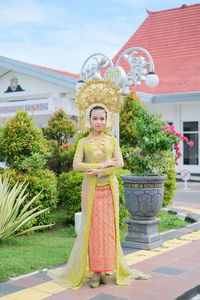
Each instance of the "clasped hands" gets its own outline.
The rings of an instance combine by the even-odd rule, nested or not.
[[[116,158],[111,158],[113,159],[108,159],[108,160],[101,164],[101,168],[97,169],[90,169],[85,171],[84,173],[87,175],[91,175],[95,176],[95,175],[97,176],[107,168],[110,167],[114,167],[118,165],[118,162]]]

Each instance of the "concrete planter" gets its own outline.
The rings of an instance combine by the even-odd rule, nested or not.
[[[162,206],[163,199],[164,193],[164,182],[167,176],[165,175],[152,175],[140,177],[133,174],[125,174],[120,176],[123,181],[125,201],[126,206],[128,210],[131,214],[131,218],[125,221],[128,225],[128,233],[125,238],[123,245],[125,247],[129,247],[141,249],[152,249],[158,247],[162,245],[162,241],[159,234],[157,230],[157,225],[160,220],[161,219],[156,217]]]

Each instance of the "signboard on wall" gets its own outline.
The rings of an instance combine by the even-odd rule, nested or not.
[[[46,99],[28,100],[24,101],[8,102],[0,103],[0,117],[12,116],[16,114],[17,111],[22,110],[26,111],[29,113],[35,113],[35,115],[47,114],[50,113],[50,115],[53,111],[52,106],[52,100],[47,98]]]

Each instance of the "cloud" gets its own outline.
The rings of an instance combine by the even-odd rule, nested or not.
[[[149,1],[147,0],[139,0],[141,1],[135,0],[111,0],[114,2],[119,3],[124,5],[133,6],[135,7],[140,6],[140,7],[145,5],[148,4]]]
[[[93,53],[100,52],[112,59],[121,48],[134,33],[147,16],[145,8],[152,10],[162,10],[163,4],[169,8],[172,4],[178,7],[181,1],[163,0],[164,1],[156,0],[150,2],[147,0],[113,0],[109,1],[104,4],[104,10],[98,12],[91,10],[89,4],[83,12],[84,3],[78,0],[77,3],[69,5],[63,0],[33,0],[29,1],[23,0],[8,0],[4,2],[0,2],[1,20],[0,18],[0,54],[15,59],[71,72],[75,73],[79,73],[83,62]],[[80,10],[77,14],[77,6]],[[191,1],[187,0],[186,3]]]
[[[117,3],[124,6],[131,7],[136,8],[134,9],[141,8],[148,9],[153,11],[162,10],[179,7],[184,4],[189,5],[195,4],[199,3],[199,1],[193,0],[161,0],[163,1],[157,0],[150,1],[148,0],[112,0],[113,3],[117,4]]]
[[[0,54],[18,60],[77,73],[79,72],[83,63],[88,56],[94,53],[99,52],[105,53],[111,60],[115,55],[134,32],[140,24],[136,23],[137,17],[133,20],[123,16],[115,16],[106,20],[100,17],[89,22],[85,20],[77,19],[76,15],[70,14],[67,9],[63,9],[62,3],[57,6],[51,3],[47,6],[44,2],[34,1],[28,2],[21,0],[10,1],[3,5],[0,3],[0,9],[3,9],[5,14],[4,18],[8,17],[7,23],[12,22],[12,26],[8,26],[6,34],[4,30],[0,30]],[[23,8],[18,16],[11,19],[14,15],[13,11],[20,10],[23,5]],[[11,10],[11,15],[7,12]],[[32,15],[29,19],[30,14]]]
[[[30,23],[40,23],[45,21],[45,10],[43,6],[39,2],[35,1],[28,2],[24,0],[11,0],[4,2],[0,2],[0,7],[1,15],[0,22],[1,26],[11,26],[11,25],[23,22]]]

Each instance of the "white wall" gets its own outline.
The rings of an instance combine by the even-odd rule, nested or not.
[[[0,67],[0,75],[5,74],[0,79],[0,106],[13,105],[18,105],[27,103],[28,104],[38,103],[42,101],[48,102],[49,110],[39,111],[35,111],[35,124],[41,128],[47,126],[48,122],[52,115],[55,110],[61,108],[70,116],[77,116],[77,111],[74,104],[74,91],[54,84],[25,75],[24,74],[11,71],[6,74],[6,70]],[[5,93],[5,92],[10,85],[10,80],[14,77],[18,79],[18,83],[24,91],[11,92]],[[4,116],[0,115],[0,123],[2,123],[2,117],[9,118],[16,113],[8,114]]]

